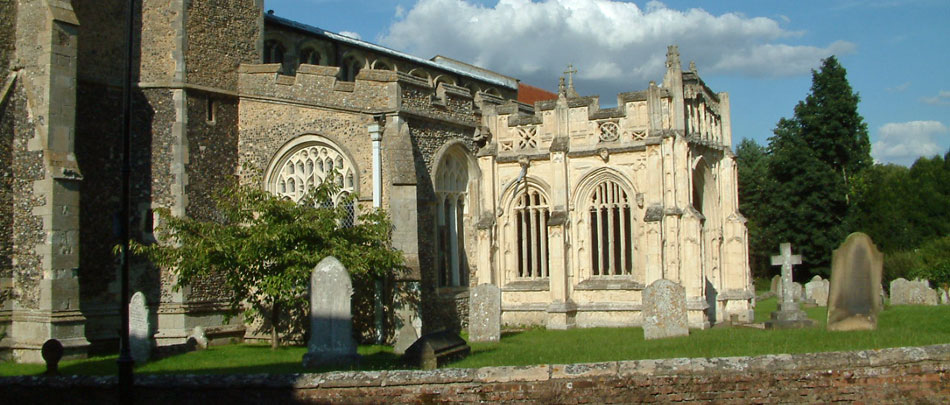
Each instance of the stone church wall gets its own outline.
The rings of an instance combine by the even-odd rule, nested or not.
[[[238,75],[237,70],[240,63],[258,63],[260,57],[259,40],[263,26],[261,11],[262,0],[205,0],[201,1],[186,1],[186,50],[184,58],[186,69],[185,75],[190,84],[233,90],[237,88]]]

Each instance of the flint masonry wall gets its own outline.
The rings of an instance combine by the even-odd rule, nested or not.
[[[746,357],[644,360],[584,364],[413,371],[340,372],[294,375],[170,376],[137,376],[135,384],[136,403],[253,403],[265,401],[271,403],[309,402],[314,403],[397,403],[474,402],[581,403],[704,402],[717,401],[755,403],[858,401],[872,403],[945,403],[950,400],[950,344],[863,351]],[[115,399],[116,377],[0,377],[0,400],[87,403],[109,402]]]

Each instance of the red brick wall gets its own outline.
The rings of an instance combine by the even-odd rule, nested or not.
[[[583,364],[418,371],[342,372],[319,374],[267,376],[139,376],[136,382],[137,403],[373,403],[415,403],[523,401],[531,403],[729,402],[736,403],[812,402],[853,401],[872,403],[950,403],[950,348],[949,344],[931,346],[868,351],[705,359],[664,359]],[[114,398],[114,377],[63,377],[46,380],[35,377],[0,378],[0,403],[51,403],[104,402]]]

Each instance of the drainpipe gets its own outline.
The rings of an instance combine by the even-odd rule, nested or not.
[[[368,131],[370,135],[372,142],[373,204],[374,209],[381,208],[382,181],[381,156],[380,146],[382,133],[379,124],[374,122],[368,126]],[[376,344],[381,346],[384,342],[383,323],[383,305],[382,301],[383,285],[383,281],[380,277],[375,280],[375,295],[374,293],[375,315]]]

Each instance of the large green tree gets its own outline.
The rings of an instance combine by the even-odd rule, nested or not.
[[[773,208],[767,213],[767,222],[774,233],[776,242],[789,242],[805,256],[803,270],[821,274],[827,271],[832,251],[844,238],[851,229],[849,214],[855,199],[855,182],[872,163],[866,125],[858,110],[859,96],[852,89],[846,78],[846,71],[833,56],[824,60],[819,70],[812,72],[812,84],[810,94],[794,108],[794,117],[780,120],[769,143],[769,175],[772,180],[768,193]]]
[[[246,323],[261,319],[270,325],[272,348],[279,346],[281,333],[304,330],[308,306],[308,288],[311,271],[318,262],[329,255],[335,256],[356,277],[382,277],[402,264],[402,255],[390,245],[391,224],[385,212],[374,209],[352,220],[353,196],[338,197],[339,189],[331,182],[323,182],[298,203],[278,197],[254,186],[242,185],[224,190],[217,198],[217,221],[204,221],[170,215],[168,210],[159,210],[161,221],[157,231],[163,243],[138,247],[158,264],[173,269],[178,277],[178,286],[191,284],[198,280],[211,278],[219,281],[222,288],[228,295],[231,308],[236,311],[244,310]]]
[[[768,168],[769,156],[765,147],[760,145],[753,140],[746,138],[741,141],[736,149],[736,157],[738,176],[739,210],[745,216],[749,233],[750,267],[756,277],[767,278],[770,272],[770,265],[769,256],[775,248],[774,237],[769,226],[767,213],[772,207],[769,197],[771,179],[768,174]]]

